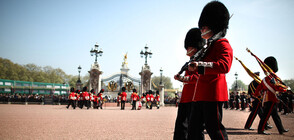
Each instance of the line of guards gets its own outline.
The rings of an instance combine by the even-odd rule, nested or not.
[[[101,89],[99,93],[97,94],[95,93],[93,88],[90,92],[87,92],[88,88],[84,86],[81,94],[80,90],[76,90],[72,87],[70,90],[71,93],[68,97],[68,105],[66,106],[67,110],[70,106],[72,106],[74,110],[77,106],[81,109],[83,109],[84,105],[87,109],[91,108],[92,101],[93,103],[93,108],[96,109],[103,109],[103,103],[104,103],[103,99],[103,95],[104,89]],[[154,92],[151,90],[145,93],[141,97],[137,94],[137,90],[133,88],[133,92],[131,96],[131,100],[132,110],[139,110],[143,107],[142,106],[146,105],[146,109],[152,109],[153,104],[156,104],[157,109],[159,109],[160,105],[160,100],[159,91],[156,91],[156,94],[154,98]],[[126,88],[122,86],[122,92],[118,93],[117,100],[117,106],[121,105],[121,110],[125,110],[125,104],[127,101],[127,97]]]

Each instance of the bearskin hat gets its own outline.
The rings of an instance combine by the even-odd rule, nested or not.
[[[87,91],[88,87],[83,87],[83,92]]]
[[[264,62],[265,64],[270,67],[273,71],[274,72],[276,73],[278,71],[278,67],[277,60],[272,56],[268,57],[264,60]]]
[[[135,89],[133,89],[133,92],[137,92],[137,90]]]
[[[157,89],[156,94],[159,94],[159,90],[158,91]]]
[[[184,46],[187,51],[188,47],[192,47],[197,49],[198,50],[202,49],[205,44],[205,40],[201,37],[201,32],[199,28],[193,28],[191,29],[187,32],[186,37],[184,42]]]
[[[70,92],[75,92],[75,91],[74,87],[71,87]]]
[[[122,87],[122,91],[125,92],[126,90],[126,88],[124,87]]]
[[[210,2],[204,7],[199,20],[198,25],[200,29],[205,26],[207,26],[211,29],[214,34],[218,33],[221,31],[225,32],[224,33],[222,36],[224,37],[228,28],[230,16],[228,10],[224,4],[218,1],[213,1],[211,2]]]
[[[153,94],[153,91],[151,90],[149,90],[149,94]]]

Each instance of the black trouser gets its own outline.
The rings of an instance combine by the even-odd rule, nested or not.
[[[136,110],[136,101],[133,101],[132,106],[132,110]]]
[[[263,114],[263,113],[261,105],[261,102],[257,100],[254,100],[252,103],[252,109],[250,114],[248,118],[244,127],[246,129],[252,128],[251,127],[253,122],[257,115],[258,114],[261,119]]]
[[[90,101],[88,100],[83,100],[83,103],[81,108],[83,108],[83,106],[86,106],[88,110],[90,107]]]
[[[76,105],[75,104],[75,100],[68,100],[68,104],[67,107],[68,109],[71,104],[72,106],[75,110]]]
[[[153,102],[151,100],[150,103],[150,109],[152,109]]]
[[[191,108],[192,102],[188,102],[190,103],[179,103],[178,108],[177,118],[176,119],[174,133],[173,139],[176,140],[186,140],[188,137],[188,125],[190,117],[191,112]]]
[[[259,123],[258,130],[259,132],[264,131],[264,130],[266,126],[266,124],[270,116],[272,116],[272,120],[273,119],[276,126],[279,132],[283,132],[284,128],[281,121],[280,117],[279,117],[276,105],[276,103],[269,101],[270,102],[265,102],[264,105],[264,110],[263,108],[264,114],[261,119]]]
[[[124,110],[125,108],[125,102],[127,101],[121,101],[121,109]]]
[[[226,130],[221,121],[221,118],[222,108],[220,108],[222,102],[217,102],[200,101],[196,102],[193,102],[191,112],[190,119],[188,127],[188,139],[191,140],[203,140],[204,138],[204,132],[203,134],[204,129],[204,127],[212,140],[221,140],[225,139],[226,140],[228,139]]]

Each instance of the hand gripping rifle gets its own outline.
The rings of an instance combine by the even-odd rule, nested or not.
[[[204,47],[197,52],[196,54],[191,57],[189,61],[184,64],[181,69],[178,73],[178,75],[181,75],[184,71],[188,69],[189,64],[193,61],[199,61],[206,55],[207,51],[214,42],[219,39],[223,37],[222,36],[223,32],[222,31],[218,33],[214,35],[214,36],[207,40],[207,44],[206,47]]]

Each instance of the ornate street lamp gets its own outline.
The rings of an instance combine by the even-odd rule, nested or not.
[[[82,81],[80,79],[80,74],[82,67],[80,66],[79,65],[78,70],[79,74],[78,81]]]
[[[162,73],[163,71],[161,66],[160,73],[161,77],[160,78],[160,86],[162,83]]]
[[[97,42],[95,45],[95,46],[94,50],[93,48],[90,50],[91,56],[95,55],[95,63],[97,63],[97,59],[98,55],[101,56],[102,56],[103,51],[102,51],[101,47],[99,51],[98,49],[99,46]]]
[[[140,53],[142,59],[145,54],[145,65],[147,65],[147,60],[148,54],[150,59],[152,55],[151,50],[148,52],[148,48],[146,43],[146,46],[143,48],[145,48],[145,52],[144,53],[142,49]]]

